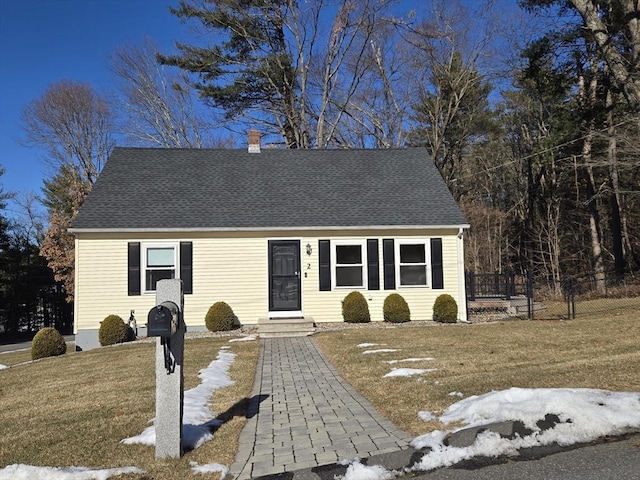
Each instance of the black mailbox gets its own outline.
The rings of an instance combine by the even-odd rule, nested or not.
[[[165,301],[151,309],[148,314],[147,333],[148,336],[162,337],[167,338],[176,333],[178,327],[179,317],[179,307],[174,303],[169,301]]]

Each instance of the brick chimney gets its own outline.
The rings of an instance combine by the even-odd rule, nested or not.
[[[261,135],[259,131],[255,129],[248,130],[248,153],[261,153]]]

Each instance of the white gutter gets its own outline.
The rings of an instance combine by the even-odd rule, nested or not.
[[[459,224],[457,225],[382,225],[360,226],[307,226],[285,227],[271,227],[267,226],[263,227],[196,227],[174,228],[69,228],[67,232],[74,233],[154,233],[177,232],[248,232],[271,231],[315,231],[338,230],[347,230],[351,231],[362,230],[418,230],[457,229],[462,230],[471,227],[467,224]]]

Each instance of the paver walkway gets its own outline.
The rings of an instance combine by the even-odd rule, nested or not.
[[[229,473],[240,480],[334,463],[341,460],[392,452],[407,448],[412,437],[378,415],[372,406],[341,378],[322,354],[311,337],[262,339],[256,380],[252,396],[248,422],[241,433],[239,450]]]

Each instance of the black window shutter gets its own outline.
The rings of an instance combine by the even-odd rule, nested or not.
[[[394,250],[394,239],[383,239],[383,243],[384,281],[384,289],[387,290],[391,289],[395,289],[395,273]]]
[[[367,239],[367,264],[368,286],[368,290],[379,290],[380,287],[379,282],[379,264],[378,241],[377,239]]]
[[[193,294],[192,263],[192,242],[180,242],[180,278],[183,283],[183,294]]]
[[[141,261],[140,246],[140,242],[128,242],[128,296],[141,295],[141,278],[140,265]]]
[[[432,289],[444,289],[443,280],[443,270],[442,247],[442,238],[431,238],[431,257],[432,279]]]
[[[331,279],[330,240],[318,240],[319,254],[319,291],[331,291]]]

